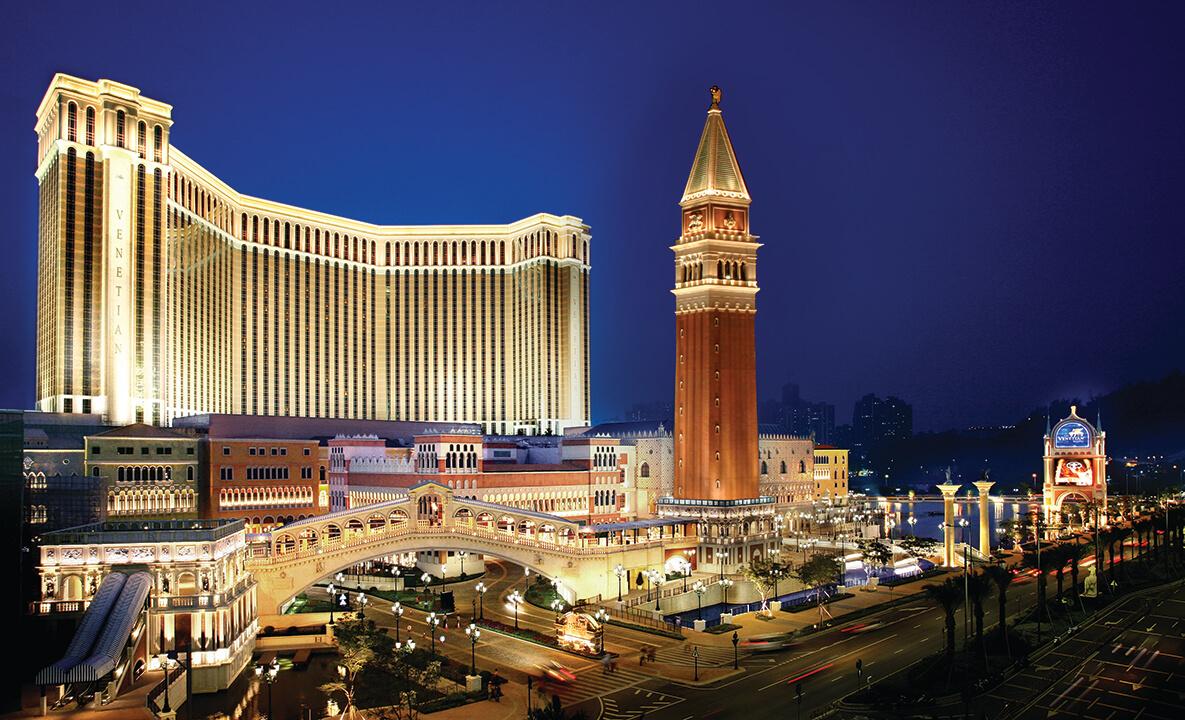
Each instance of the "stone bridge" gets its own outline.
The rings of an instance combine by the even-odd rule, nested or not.
[[[558,590],[569,600],[616,594],[618,579],[613,571],[614,566],[660,568],[669,553],[697,547],[697,536],[683,534],[684,526],[660,526],[641,529],[600,531],[565,518],[455,496],[452,488],[430,481],[411,488],[406,498],[340,511],[285,525],[268,534],[267,551],[249,560],[249,568],[258,582],[257,595],[260,616],[278,613],[286,602],[319,580],[351,566],[376,557],[418,551],[461,551],[498,557],[525,566],[543,576],[561,581]]]

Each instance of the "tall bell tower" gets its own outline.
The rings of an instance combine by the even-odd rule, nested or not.
[[[711,87],[711,104],[680,205],[682,210],[682,233],[674,246],[677,349],[675,380],[674,498],[681,499],[728,501],[759,497],[757,404],[755,371],[756,253],[760,245],[750,232],[749,209],[751,200],[722,117],[720,88]]]

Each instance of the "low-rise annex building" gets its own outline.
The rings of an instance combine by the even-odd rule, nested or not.
[[[838,500],[848,497],[848,466],[849,450],[838,448],[828,445],[817,445],[814,451],[814,474],[815,495],[817,499],[825,499]]]

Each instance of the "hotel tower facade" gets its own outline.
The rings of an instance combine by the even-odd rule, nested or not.
[[[140,96],[138,89],[108,80],[93,82],[58,73],[37,110],[38,179],[40,195],[36,386],[38,410],[102,414],[112,423],[170,424],[178,416],[217,413],[481,423],[487,433],[547,433],[589,423],[589,229],[578,217],[538,214],[506,225],[416,226],[374,225],[243,195],[169,144],[172,106]]]

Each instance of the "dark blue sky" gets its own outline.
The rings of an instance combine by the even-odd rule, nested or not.
[[[593,412],[604,419],[639,401],[669,398],[673,345],[671,244],[678,230],[678,205],[713,83],[723,86],[725,117],[753,198],[753,228],[760,236],[758,342],[760,395],[771,396],[789,379],[809,398],[837,402],[841,421],[863,392],[895,393],[913,402],[920,429],[1008,421],[1051,398],[1096,393],[1181,366],[1185,348],[1185,47],[1185,3],[769,3],[472,3],[316,3],[304,12],[246,2],[183,11],[187,3],[37,3],[10,6],[0,36],[0,216],[8,220],[0,282],[7,351],[0,358],[0,406],[28,407],[33,401],[36,206],[34,110],[54,71],[120,80],[174,106],[173,143],[242,192],[384,224],[505,222],[539,211],[580,215],[593,229]]]

